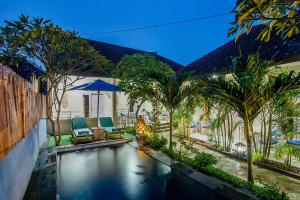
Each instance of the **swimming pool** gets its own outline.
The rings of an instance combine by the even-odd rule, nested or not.
[[[119,146],[91,149],[68,153],[59,154],[57,162],[58,166],[57,195],[57,199],[61,200],[70,199],[100,199],[123,200],[140,200],[180,199],[206,199],[204,200],[226,199],[202,185],[192,180],[162,163],[150,157],[144,153],[127,144],[124,144]]]

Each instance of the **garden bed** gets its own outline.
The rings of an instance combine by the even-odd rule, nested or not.
[[[287,176],[300,180],[300,168],[293,166],[292,165],[290,169],[287,169],[286,165],[283,163],[278,162],[273,160],[269,160],[268,162],[254,161],[254,164],[258,166]],[[195,143],[206,147],[207,148],[229,157],[232,158],[246,162],[247,162],[247,158],[246,157],[242,157],[237,154],[236,154],[218,149],[214,146],[209,143],[202,141],[192,141],[195,142]]]
[[[195,157],[191,158],[186,155],[181,153],[176,150],[170,150],[166,148],[163,139],[158,139],[153,142],[150,138],[150,142],[142,143],[149,146],[147,147],[152,149],[152,145],[154,145],[154,149],[160,151],[172,159],[180,163],[188,166],[204,174],[217,178],[217,179],[225,181],[229,186],[232,185],[232,187],[237,188],[243,189],[251,192],[256,195],[259,199],[268,200],[286,200],[290,198],[283,192],[279,190],[276,186],[270,185],[264,185],[260,186],[254,183],[246,181],[227,172],[215,166],[214,166],[217,162],[216,158],[211,154],[203,152],[199,152],[198,150],[193,150]],[[158,148],[157,144],[160,144],[161,142],[160,148]]]
[[[234,185],[220,179],[208,173],[202,172],[198,170],[194,169],[185,163],[178,161],[163,153],[142,145],[136,145],[136,143],[131,143],[129,144],[144,152],[151,157],[165,164],[170,167],[174,170],[178,171],[186,176],[199,183],[214,191],[219,194],[229,199],[242,200],[254,200],[259,199],[252,192],[246,189]]]

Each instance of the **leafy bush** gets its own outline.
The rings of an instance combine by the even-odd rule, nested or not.
[[[257,186],[255,186],[253,188],[254,192],[257,193],[258,197],[261,199],[266,200],[289,200],[289,197],[283,192],[281,192],[279,188],[273,185],[267,185],[262,188]]]
[[[155,150],[159,150],[163,148],[167,143],[167,139],[162,136],[160,137],[147,137],[146,141],[144,145],[147,146],[148,146],[153,149]]]
[[[224,147],[222,146],[217,146],[216,149],[222,151],[224,151]]]
[[[195,164],[197,167],[198,168],[205,168],[205,167],[213,165],[217,163],[218,162],[214,155],[213,155],[209,153],[202,152],[198,152],[195,157],[194,160]]]
[[[253,159],[256,161],[262,161],[262,158],[263,154],[259,152],[254,152],[253,155]]]
[[[165,154],[171,158],[174,159],[178,160],[176,159],[178,159],[178,155],[175,151],[175,150],[164,147],[162,149],[161,147],[161,152]]]

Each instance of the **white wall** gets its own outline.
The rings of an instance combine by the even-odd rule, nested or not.
[[[66,115],[70,111],[75,115],[84,115],[84,104],[83,95],[89,95],[89,102],[90,106],[89,115],[92,116],[92,103],[95,103],[95,108],[97,104],[97,93],[98,92],[94,91],[71,90],[67,91],[65,96],[67,104],[62,106],[62,110]],[[113,113],[113,92],[100,92],[101,95],[100,100],[100,108],[99,110],[100,116],[107,117],[112,117]],[[122,113],[127,114],[129,109],[128,102],[128,96],[123,92],[116,92],[116,107],[118,114]],[[114,84],[118,81],[117,79],[100,77],[86,77],[83,79],[79,80],[74,83],[73,87],[86,83],[91,82],[98,79]],[[141,108],[139,113],[142,114],[142,110],[145,109],[149,111],[151,110],[151,103],[145,103]],[[71,76],[71,80],[72,79],[76,78]],[[75,116],[70,116],[73,117]]]
[[[34,127],[26,137],[20,141],[8,155],[2,160],[0,160],[0,200],[22,200],[25,193],[32,173],[39,153],[39,150],[44,142],[46,141],[47,132],[46,131],[46,119],[41,119],[38,124]]]

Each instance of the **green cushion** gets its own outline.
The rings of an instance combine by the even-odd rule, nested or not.
[[[107,132],[111,133],[114,128],[117,128],[115,127],[104,127],[104,128]]]
[[[79,129],[88,128],[88,127],[87,123],[86,118],[82,117],[75,117],[77,118],[73,118],[72,121],[72,129]]]
[[[103,118],[99,118],[99,120],[101,127],[105,128],[106,127],[113,127],[113,125],[114,127],[113,122],[111,117],[101,117]]]

